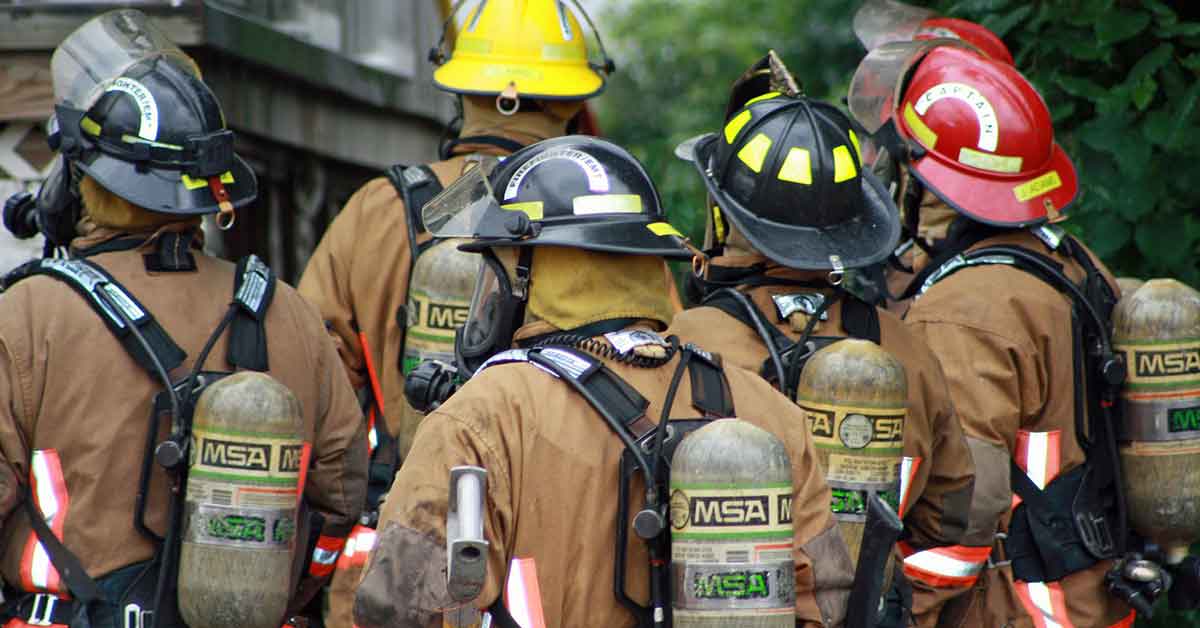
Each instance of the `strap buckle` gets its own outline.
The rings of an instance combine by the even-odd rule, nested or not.
[[[46,593],[39,593],[34,595],[32,607],[28,618],[26,622],[31,625],[38,626],[48,626],[53,625],[52,617],[54,609],[58,600],[57,596]]]
[[[139,605],[134,603],[128,603],[123,610],[123,624],[124,628],[146,628],[146,615],[152,615],[152,611],[143,611]]]
[[[996,555],[998,550],[1002,550],[1004,541],[1009,537],[1006,533],[996,532],[994,536],[994,543],[991,551],[987,557],[986,568],[989,569],[999,568],[1011,565],[1012,560],[1005,560],[997,561],[993,560],[993,556]]]
[[[1106,518],[1102,515],[1098,516],[1088,512],[1075,513],[1076,528],[1083,543],[1088,552],[1098,559],[1113,557],[1116,547]]]

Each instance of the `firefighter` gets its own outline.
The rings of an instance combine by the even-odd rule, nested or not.
[[[442,144],[440,161],[424,165],[395,166],[357,190],[328,228],[299,281],[299,292],[318,306],[333,336],[355,387],[368,393],[372,457],[371,488],[364,527],[358,528],[333,580],[329,624],[350,628],[350,596],[372,542],[371,519],[380,494],[387,491],[396,467],[408,452],[421,414],[407,404],[404,395],[405,376],[426,359],[453,363],[453,331],[466,313],[479,258],[459,252],[455,243],[432,238],[420,219],[421,207],[460,175],[468,164],[484,156],[503,156],[533,142],[562,135],[587,116],[585,101],[601,92],[613,67],[595,30],[590,37],[580,23],[592,24],[578,4],[548,0],[492,0],[464,5],[466,18],[450,52],[445,49],[446,31],[432,52],[435,86],[456,96],[462,119],[457,137]],[[598,46],[587,45],[593,36]]]
[[[852,112],[895,161],[897,196],[913,233],[931,255],[901,297],[914,299],[905,322],[926,341],[941,363],[977,468],[972,514],[994,513],[999,522],[989,564],[970,595],[956,600],[943,612],[944,625],[1132,626],[1132,605],[1146,612],[1162,579],[1131,585],[1121,564],[1130,550],[1113,429],[1113,414],[1123,372],[1111,349],[1109,314],[1119,292],[1110,273],[1085,246],[1058,225],[1078,193],[1075,167],[1055,141],[1048,108],[1032,85],[1011,66],[986,57],[951,40],[910,43],[869,53],[855,73],[848,100]]]
[[[789,544],[795,564],[795,607],[800,626],[839,625],[852,576],[849,556],[827,508],[830,493],[821,476],[798,409],[752,374],[723,364],[719,357],[660,334],[673,311],[660,279],[661,257],[690,258],[675,230],[664,219],[655,188],[640,164],[624,150],[600,139],[570,136],[538,143],[510,156],[488,177],[474,169],[445,193],[454,203],[430,203],[424,217],[434,234],[471,237],[464,247],[484,257],[469,317],[457,340],[460,366],[474,372],[473,378],[421,423],[410,457],[398,473],[381,518],[380,537],[358,590],[354,617],[360,627],[426,625],[448,602],[445,596],[446,477],[453,465],[478,465],[488,470],[485,528],[489,546],[487,581],[475,603],[504,625],[510,609],[539,608],[547,626],[651,626],[671,604],[666,598],[662,490],[642,491],[642,477],[658,477],[661,490],[665,465],[659,463],[669,443],[677,443],[687,417],[737,416],[766,429],[784,441],[792,467],[794,540]],[[514,593],[510,561],[527,577],[534,566],[539,597]],[[628,529],[634,512],[643,526],[644,542]],[[654,427],[670,417],[674,429]],[[623,457],[640,461],[625,468]]]
[[[974,468],[935,356],[895,316],[871,306],[842,289],[845,273],[880,261],[890,253],[900,231],[895,208],[885,190],[863,166],[858,139],[846,116],[826,103],[772,91],[749,99],[742,108],[733,107],[723,131],[706,135],[693,145],[691,159],[709,191],[709,259],[695,279],[703,296],[700,306],[677,314],[669,330],[685,341],[700,342],[723,355],[725,362],[757,372],[795,401],[803,365],[814,350],[847,336],[869,339],[903,362],[909,394],[904,432],[901,489],[894,499],[906,526],[904,571],[913,586],[912,608],[919,625],[934,625],[943,602],[972,585],[989,551],[992,530],[966,530]]]
[[[173,595],[164,595],[176,576],[182,485],[163,467],[186,468],[188,431],[175,431],[187,422],[195,388],[235,370],[263,371],[295,393],[303,409],[300,425],[304,444],[288,456],[246,436],[256,425],[245,425],[226,438],[228,448],[198,456],[229,476],[192,477],[188,487],[221,492],[222,478],[277,477],[294,482],[285,494],[264,487],[254,496],[227,485],[223,503],[248,521],[275,505],[295,508],[297,478],[304,476],[303,499],[321,524],[314,560],[300,590],[312,592],[332,570],[332,560],[359,515],[366,486],[364,423],[353,391],[317,312],[253,255],[234,265],[202,253],[201,215],[216,213],[227,227],[257,194],[256,176],[236,153],[219,104],[194,64],[134,10],[105,14],[82,26],[58,48],[52,60],[56,96],[54,145],[61,151],[58,175],[41,194],[32,214],[11,218],[36,226],[64,254],[29,263],[5,277],[0,305],[0,508],[4,518],[1,569],[5,586],[4,625],[135,626],[179,626]],[[209,529],[193,527],[192,541],[242,549],[241,561],[254,562],[257,550],[305,552],[310,518],[283,520],[260,536],[253,527],[239,527],[216,539]],[[231,510],[209,511],[215,522]]]

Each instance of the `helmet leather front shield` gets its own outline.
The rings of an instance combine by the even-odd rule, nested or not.
[[[972,46],[958,39],[931,39],[915,41],[894,41],[870,50],[858,66],[849,86],[847,101],[850,112],[866,131],[873,134],[894,116],[905,77],[927,53],[938,47],[947,46],[980,52]]]

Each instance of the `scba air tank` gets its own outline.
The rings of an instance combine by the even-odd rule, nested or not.
[[[878,493],[898,511],[901,465],[903,453],[903,430],[907,406],[907,382],[903,364],[871,341],[844,338],[816,352],[806,364],[800,378],[797,401],[805,413],[817,458],[832,492],[831,508],[853,560],[857,563],[865,527],[867,498]]]
[[[1137,532],[1164,547],[1169,565],[1181,561],[1187,554],[1189,544],[1200,539],[1200,475],[1195,471],[1200,465],[1200,293],[1173,279],[1152,279],[1121,299],[1113,313],[1113,345],[1125,356],[1127,377],[1122,395],[1123,425],[1119,446],[1130,522]]]
[[[300,405],[292,391],[267,374],[243,370],[211,384],[198,399],[193,418],[193,448],[188,474],[185,518],[180,560],[178,606],[183,618],[190,628],[213,628],[233,626],[248,628],[278,628],[287,608],[296,537],[301,471],[307,460]]]
[[[402,366],[405,377],[424,360],[439,360],[452,365],[455,361],[454,348],[455,330],[466,322],[470,304],[482,256],[457,250],[458,246],[467,240],[454,238],[438,241],[418,256],[409,285]],[[407,449],[423,416],[404,402],[400,411],[399,438],[403,454]]]
[[[792,550],[793,541],[791,464],[783,443],[771,433],[740,419],[723,419],[712,422],[686,437],[673,456],[670,477],[670,500],[673,625],[679,628],[791,628],[795,623],[795,577]]]

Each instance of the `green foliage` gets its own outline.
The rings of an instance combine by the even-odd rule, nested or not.
[[[1183,10],[1159,1],[1117,2],[1110,0],[1078,0],[1031,3],[1021,0],[961,1],[941,0],[929,3],[946,14],[980,22],[1001,34],[1014,53],[1018,68],[1038,87],[1054,116],[1057,138],[1076,163],[1081,179],[1081,193],[1069,222],[1118,274],[1142,277],[1173,276],[1200,287],[1200,188],[1196,184],[1200,154],[1200,21],[1183,15]]]
[[[699,242],[703,239],[705,190],[693,166],[672,156],[677,143],[697,134],[719,130],[730,85],[752,63],[774,47],[812,95],[841,99],[862,49],[848,27],[855,3],[843,1],[771,0],[638,0],[626,3],[614,3],[617,8],[601,16],[601,26],[619,66],[605,94],[599,100],[602,129],[607,135],[633,151],[655,179],[672,223]]]
[[[1143,277],[1173,276],[1200,287],[1200,128],[1200,19],[1192,10],[1159,0],[924,0],[944,14],[981,22],[1002,36],[1013,52],[1019,69],[1036,85],[1047,101],[1056,126],[1056,136],[1075,162],[1081,178],[1081,193],[1067,224],[1093,247],[1118,274]],[[718,130],[729,85],[751,63],[773,46],[813,96],[839,103],[862,52],[849,27],[858,0],[704,0],[639,0],[614,4],[601,23],[621,65],[600,105],[602,127],[609,136],[632,149],[656,179],[673,223],[698,240],[704,231],[703,188],[692,166],[672,156],[674,144],[695,134]]]

